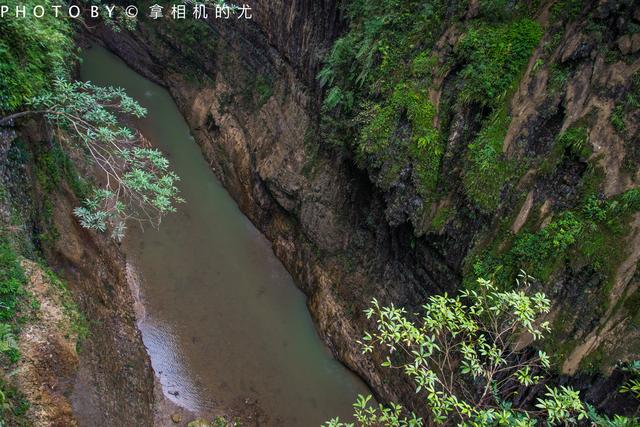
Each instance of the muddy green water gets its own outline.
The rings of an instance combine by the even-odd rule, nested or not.
[[[181,179],[179,187],[187,202],[179,207],[179,212],[165,218],[159,230],[148,228],[142,233],[132,228],[126,245],[129,261],[140,277],[139,290],[143,308],[140,325],[144,341],[166,397],[193,411],[215,412],[222,407],[239,407],[255,400],[265,415],[261,425],[296,426],[315,426],[336,415],[343,419],[351,413],[351,404],[359,393],[368,393],[363,383],[333,358],[318,336],[306,307],[304,295],[297,289],[291,277],[274,255],[269,243],[240,211],[210,170],[179,111],[167,91],[140,76],[105,49],[94,47],[83,54],[82,78],[98,84],[122,87],[148,109],[148,117],[140,122],[140,127],[150,141],[167,155]]]

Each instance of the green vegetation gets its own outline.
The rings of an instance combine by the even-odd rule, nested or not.
[[[640,360],[636,360],[623,366],[622,367],[623,371],[629,372],[631,374],[631,378],[622,385],[619,390],[622,393],[627,393],[631,394],[634,398],[640,400]]]
[[[603,272],[610,280],[613,275],[613,270],[623,255],[620,240],[624,238],[625,231],[631,214],[640,210],[640,190],[633,189],[611,199],[603,199],[590,192],[585,198],[582,206],[574,210],[566,210],[555,215],[549,223],[538,231],[525,230],[510,239],[505,247],[502,241],[496,242],[497,246],[475,259],[472,275],[494,276],[499,283],[506,284],[512,281],[520,267],[525,268],[545,282],[560,264],[581,261],[588,263],[594,270]]]
[[[475,102],[495,108],[505,97],[514,83],[518,79],[532,52],[542,36],[543,32],[539,24],[529,19],[525,18],[504,24],[498,25],[481,24],[471,29],[462,39],[456,48],[458,57],[467,64],[460,74],[464,81],[464,86],[459,95],[462,102]]]
[[[36,148],[33,160],[35,165],[34,170],[36,181],[38,185],[40,197],[38,199],[41,226],[39,235],[37,237],[40,243],[50,244],[58,239],[59,235],[53,223],[53,211],[54,207],[53,196],[60,188],[63,182],[67,183],[78,199],[83,199],[89,196],[92,191],[91,185],[79,175],[73,163],[67,154],[58,143],[54,141],[49,146],[45,145]]]
[[[11,125],[12,121],[26,115],[40,114],[46,117],[49,122],[66,131],[67,138],[62,137],[61,146],[65,151],[75,151],[97,166],[102,171],[107,183],[106,187],[90,190],[79,180],[70,180],[75,192],[83,194],[84,204],[75,210],[84,227],[105,231],[110,224],[115,237],[122,237],[125,221],[130,218],[157,223],[161,215],[174,210],[174,204],[181,202],[175,184],[179,178],[169,170],[169,163],[159,151],[149,148],[142,137],[120,123],[122,114],[141,118],[147,112],[120,89],[96,87],[88,83],[68,83],[69,71],[73,64],[75,51],[70,22],[47,13],[44,18],[0,19],[0,116],[0,126]],[[44,191],[56,185],[63,170],[50,170],[61,166],[67,172],[70,168],[68,160],[54,159],[44,156],[38,167],[38,174],[46,172],[46,176],[37,176]],[[32,9],[36,2],[28,1],[20,4]],[[8,7],[15,7],[18,2],[10,1]],[[50,2],[46,1],[40,5],[50,8]],[[45,206],[44,210],[52,210],[52,206]]]
[[[255,81],[255,91],[258,95],[258,99],[257,106],[259,108],[263,106],[269,99],[273,94],[273,89],[272,84],[267,78],[262,75],[258,75]]]
[[[72,334],[76,337],[76,347],[79,352],[81,345],[89,335],[89,322],[79,308],[73,299],[71,294],[66,284],[51,270],[45,266],[40,266],[45,272],[50,283],[57,292],[64,311],[70,322],[71,329],[68,332]]]
[[[159,150],[145,147],[146,142],[141,135],[120,124],[119,116],[128,115],[139,118],[147,113],[136,101],[126,95],[122,89],[97,87],[87,82],[68,82],[62,79],[56,79],[52,91],[46,91],[31,101],[33,110],[24,111],[0,120],[0,124],[7,123],[11,118],[27,114],[41,114],[58,127],[67,131],[68,139],[63,139],[65,149],[82,154],[102,172],[107,182],[105,187],[95,189],[74,212],[84,227],[104,231],[111,225],[114,237],[122,239],[126,220],[149,221],[156,225],[163,214],[175,211],[175,204],[182,202],[175,184],[179,178],[169,170],[169,162]],[[46,167],[54,167],[53,162]]]
[[[448,221],[452,216],[454,214],[454,210],[450,208],[444,207],[438,210],[435,215],[432,221],[431,225],[434,230],[440,230]]]
[[[29,404],[9,380],[10,375],[5,374],[20,358],[18,339],[21,328],[30,322],[40,321],[35,314],[39,306],[38,301],[26,290],[27,276],[20,262],[20,256],[14,249],[8,238],[0,231],[0,364],[3,369],[3,375],[0,375],[0,425],[28,425],[23,418]],[[45,267],[41,267],[46,274],[51,287],[49,291],[53,292],[59,300],[64,311],[70,322],[70,329],[64,332],[76,337],[78,347],[89,334],[88,324],[84,316],[79,310],[66,286],[52,271]]]
[[[486,211],[492,211],[496,209],[500,200],[501,191],[505,183],[514,173],[515,165],[506,159],[502,151],[503,144],[510,120],[503,107],[491,115],[474,141],[469,145],[467,154],[468,165],[464,172],[464,182],[466,193],[477,206]]]
[[[14,362],[19,358],[19,354],[15,334],[17,333],[20,314],[26,297],[26,293],[23,286],[27,281],[17,255],[12,248],[6,238],[0,236],[0,351],[8,357],[10,361]]]
[[[631,83],[625,95],[622,99],[622,101],[615,106],[610,117],[611,124],[617,132],[624,136],[627,127],[625,122],[627,115],[640,109],[640,72],[636,72],[630,79]]]
[[[19,391],[5,381],[4,379],[0,378],[0,426],[28,426],[29,424],[26,419],[25,414],[29,407],[29,403]]]
[[[371,397],[360,396],[354,406],[356,419],[361,426],[424,426],[434,422],[439,425],[496,426],[575,425],[590,418],[597,425],[605,426],[610,420],[597,414],[595,410],[582,402],[578,391],[566,386],[557,387],[545,385],[545,390],[535,391],[536,401],[533,407],[516,398],[524,391],[544,382],[545,372],[551,365],[549,356],[543,351],[530,351],[517,345],[523,335],[529,335],[535,343],[551,330],[549,323],[539,319],[550,310],[550,302],[543,293],[533,293],[530,288],[531,276],[521,272],[516,280],[516,290],[502,292],[490,281],[478,279],[477,290],[465,290],[458,296],[438,295],[430,297],[418,321],[401,308],[380,306],[375,298],[366,313],[367,317],[375,321],[375,332],[365,334],[362,341],[363,354],[381,353],[385,359],[381,366],[399,370],[411,380],[425,405],[429,418],[428,422],[395,403],[374,406],[370,404]],[[630,426],[639,421],[618,416],[615,426]],[[328,427],[349,426],[336,418],[324,424]]]
[[[624,112],[623,107],[619,105],[614,108],[610,119],[611,123],[615,130],[621,133],[625,130],[626,126],[624,119]]]
[[[519,168],[507,159],[502,152],[503,143],[511,120],[508,113],[508,99],[515,88],[533,50],[539,42],[543,32],[539,24],[529,19],[525,18],[507,24],[495,25],[482,24],[472,29],[465,35],[456,48],[458,56],[468,65],[460,72],[465,84],[459,95],[459,100],[464,103],[477,103],[494,111],[485,122],[475,139],[469,144],[467,152],[467,166],[464,172],[464,183],[467,194],[478,207],[489,212],[494,211],[498,206],[503,186],[511,178],[515,176]]]
[[[556,145],[559,149],[568,150],[573,154],[579,157],[586,158],[592,153],[588,145],[588,136],[587,129],[583,126],[575,126],[568,129],[557,138],[557,143]]]
[[[346,12],[350,20],[350,31],[336,42],[319,77],[320,81],[328,90],[324,103],[323,129],[328,142],[354,150],[359,165],[377,174],[376,183],[385,190],[401,178],[404,170],[409,168],[411,181],[423,199],[430,199],[436,189],[443,151],[443,136],[434,126],[437,110],[429,98],[428,84],[440,71],[437,57],[426,54],[439,35],[447,8],[447,2],[391,1],[368,2],[360,0],[347,3]],[[453,14],[463,13],[455,4]]]
[[[91,185],[79,175],[74,163],[63,149],[58,143],[54,142],[48,150],[37,155],[36,162],[36,179],[41,188],[45,193],[50,194],[58,188],[64,180],[67,183],[78,198],[85,198],[91,193]]]
[[[471,199],[484,209],[493,210],[498,204],[502,187],[519,169],[510,164],[501,153],[502,143],[510,121],[508,113],[508,97],[517,84],[533,50],[539,42],[543,32],[539,24],[525,16],[529,11],[527,6],[500,1],[482,1],[480,19],[466,21],[462,19],[467,5],[463,2],[402,2],[388,0],[375,2],[355,1],[347,2],[346,13],[350,21],[350,31],[336,42],[318,78],[327,89],[323,110],[322,129],[327,141],[352,151],[359,166],[368,170],[377,185],[385,191],[407,178],[426,204],[439,199],[446,189],[441,170],[450,118],[450,109],[459,104],[476,104],[489,116],[482,131],[469,146],[465,157],[469,166],[466,173],[465,187]],[[441,101],[439,106],[435,105],[430,90],[439,91],[438,82],[452,67],[458,70],[455,75],[457,91],[452,98],[456,100],[453,104]],[[458,27],[465,33],[447,56],[439,56],[431,51],[445,26]]]
[[[574,158],[582,160],[587,160],[592,153],[592,150],[589,144],[587,128],[580,123],[569,128],[564,132],[556,137],[555,142],[550,152],[539,165],[538,170],[541,175],[547,175],[551,177],[563,160]],[[597,189],[591,189],[594,191]]]
[[[72,32],[69,23],[63,19],[55,18],[52,14],[48,14],[43,18],[39,19],[29,16],[23,19],[0,19],[0,115],[20,109],[34,97],[40,95],[42,91],[48,89],[55,78],[68,76],[69,67],[74,58],[75,45],[72,39]],[[11,9],[18,5],[24,5],[28,10],[37,4],[49,8],[54,2],[48,0],[42,1],[29,0],[23,1],[10,0],[5,3]]]

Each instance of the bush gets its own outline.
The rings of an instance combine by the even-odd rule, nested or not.
[[[518,345],[522,335],[531,336],[535,343],[551,330],[549,324],[539,318],[550,311],[550,302],[543,293],[531,293],[530,286],[531,277],[522,272],[517,279],[515,291],[502,292],[490,281],[479,279],[477,289],[464,291],[458,296],[438,295],[432,296],[423,307],[423,312],[417,320],[401,308],[381,306],[375,299],[365,315],[375,321],[374,331],[365,334],[361,342],[363,354],[380,353],[385,360],[381,366],[399,370],[411,380],[425,405],[428,420],[424,420],[395,403],[374,406],[370,403],[371,397],[360,396],[354,406],[356,419],[361,426],[419,426],[435,424],[445,425],[488,426],[504,425],[530,427],[541,424],[554,425],[574,425],[588,420],[587,406],[582,402],[578,391],[566,386],[555,387],[546,385],[543,394],[533,388],[544,381],[545,371],[552,366],[546,352],[523,348]],[[531,388],[537,398],[533,409],[524,398],[517,398]],[[324,424],[327,427],[348,426],[336,418]],[[631,425],[638,420],[619,418]]]

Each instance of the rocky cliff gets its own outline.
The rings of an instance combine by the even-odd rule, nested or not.
[[[346,18],[334,1],[255,2],[253,21],[232,20],[140,22],[138,31],[114,33],[101,27],[93,35],[137,70],[170,89],[213,170],[250,219],[272,240],[274,250],[309,297],[309,306],[322,336],[338,358],[363,377],[381,398],[412,401],[412,387],[362,356],[356,340],[367,327],[362,312],[373,296],[384,302],[415,308],[431,293],[458,289],[480,274],[508,283],[519,268],[527,268],[555,303],[550,318],[557,333],[545,344],[557,358],[561,378],[582,388],[588,399],[608,409],[630,409],[634,403],[613,392],[623,378],[612,370],[618,361],[638,358],[638,260],[640,253],[637,128],[639,78],[638,5],[632,1],[546,2],[511,11],[506,19],[484,8],[485,2],[455,2],[443,7],[431,38],[408,45],[409,58],[410,78],[393,84],[385,95],[385,78],[400,66],[384,69],[368,90],[358,88],[348,79],[361,57],[335,59],[332,87],[372,108],[343,106],[329,101],[315,78],[337,37],[343,35],[358,40],[358,32],[386,10],[357,15],[346,2]],[[428,113],[425,123],[418,123],[405,99],[416,99]],[[372,44],[371,64],[385,66],[384,46]],[[506,34],[522,41],[522,47],[491,42]],[[375,118],[381,110],[394,120],[377,128]],[[499,87],[476,79],[489,69]],[[500,61],[484,63],[497,50]],[[404,101],[392,103],[393,93]]]
[[[119,248],[108,236],[102,236],[81,227],[71,212],[78,202],[75,192],[81,184],[70,160],[60,150],[50,130],[40,120],[26,119],[12,127],[4,128],[0,137],[0,178],[3,190],[0,199],[0,237],[7,240],[24,257],[23,266],[27,280],[25,288],[29,309],[24,308],[21,314],[20,353],[18,374],[3,377],[17,392],[26,411],[23,421],[30,425],[153,425],[154,380],[150,362],[135,322],[133,303],[127,281],[124,260]],[[21,412],[14,406],[13,413]]]

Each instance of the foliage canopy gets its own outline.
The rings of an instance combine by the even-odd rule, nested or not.
[[[376,323],[373,331],[365,334],[361,343],[364,354],[378,352],[387,356],[382,366],[399,370],[411,380],[425,405],[430,422],[445,425],[474,426],[536,426],[540,421],[549,425],[575,424],[586,420],[594,410],[580,400],[579,392],[567,386],[558,387],[546,385],[544,395],[537,397],[534,407],[518,397],[529,388],[545,382],[544,372],[551,367],[550,357],[543,351],[533,351],[526,343],[542,339],[550,330],[549,323],[540,319],[550,310],[550,302],[543,293],[531,291],[532,277],[522,271],[517,278],[517,290],[501,291],[490,281],[479,278],[477,289],[462,291],[458,296],[438,295],[430,297],[421,314],[410,315],[402,308],[381,306],[375,298],[365,315]],[[361,426],[418,426],[429,425],[426,421],[395,403],[388,406],[371,404],[371,397],[360,396],[354,406],[356,419]],[[324,424],[328,427],[348,426],[336,418]],[[619,426],[630,425],[635,421],[619,417]],[[613,422],[607,418],[600,416],[602,420]]]

